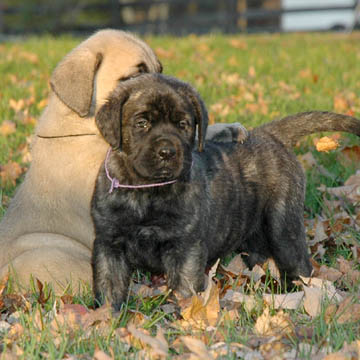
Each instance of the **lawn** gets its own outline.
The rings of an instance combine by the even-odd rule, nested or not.
[[[285,358],[324,359],[344,359],[360,357],[360,196],[349,191],[351,184],[360,184],[360,175],[354,175],[360,168],[360,144],[355,136],[329,134],[340,144],[336,150],[326,153],[316,151],[315,144],[320,135],[305,139],[295,149],[307,172],[308,182],[304,218],[315,271],[313,280],[302,279],[289,294],[281,288],[271,262],[252,271],[243,268],[240,257],[224,259],[213,280],[210,272],[208,291],[189,300],[177,298],[167,292],[160,278],[151,278],[149,274],[135,274],[133,290],[127,305],[120,313],[112,314],[107,306],[94,311],[90,287],[85,284],[81,295],[65,291],[63,296],[55,296],[50,289],[34,279],[33,291],[26,293],[19,292],[13,279],[0,281],[0,359],[24,358],[75,359],[167,358],[188,359],[280,359]],[[236,36],[211,35],[180,38],[168,37],[149,37],[145,39],[156,52],[164,65],[164,72],[189,82],[197,88],[208,106],[211,122],[242,122],[248,129],[278,117],[310,110],[324,110],[360,116],[360,33],[347,34],[304,34]],[[21,181],[30,161],[29,144],[36,121],[45,107],[49,91],[49,77],[57,62],[83,39],[68,37],[34,37],[0,44],[0,218],[6,210],[15,188]]]

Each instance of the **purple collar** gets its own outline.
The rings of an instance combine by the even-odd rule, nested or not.
[[[108,165],[109,157],[111,152],[111,148],[107,151],[107,153],[104,166],[105,166],[105,170],[107,177],[111,182],[111,186],[109,192],[110,193],[112,193],[114,189],[118,188],[137,189],[146,188],[157,187],[172,184],[176,182],[178,180],[173,180],[165,182],[149,184],[139,185],[128,185],[120,184],[117,178],[111,178],[111,177],[108,170]]]

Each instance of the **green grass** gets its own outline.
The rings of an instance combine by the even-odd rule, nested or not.
[[[166,74],[174,75],[194,85],[199,91],[208,106],[211,121],[229,122],[238,121],[250,128],[279,117],[308,110],[321,110],[349,112],[360,118],[360,57],[359,32],[349,36],[341,34],[312,34],[233,36],[212,35],[200,37],[192,36],[184,38],[162,37],[150,37],[145,40],[158,52]],[[67,354],[74,354],[80,359],[89,359],[97,348],[109,354],[113,351],[116,358],[138,358],[142,346],[136,343],[129,347],[123,339],[117,335],[117,328],[126,327],[136,312],[144,319],[139,325],[154,335],[158,325],[164,326],[172,355],[183,352],[174,344],[179,335],[188,335],[190,332],[170,326],[177,320],[177,313],[166,314],[161,306],[169,303],[168,296],[162,295],[148,299],[130,298],[126,309],[112,318],[102,333],[101,326],[94,326],[88,331],[65,326],[56,334],[51,327],[52,315],[61,301],[51,293],[49,299],[42,305],[38,288],[35,284],[30,294],[26,295],[27,307],[19,312],[24,333],[13,340],[9,334],[0,332],[0,349],[16,352],[25,359],[40,358],[61,359]],[[29,164],[22,159],[22,151],[27,139],[33,132],[34,124],[24,121],[24,110],[28,111],[27,116],[37,119],[43,110],[38,104],[49,95],[49,78],[58,61],[82,40],[69,37],[41,37],[0,44],[0,126],[5,120],[16,123],[17,131],[7,136],[0,135],[0,164],[4,165],[11,160],[19,163],[25,171]],[[347,343],[360,339],[360,323],[339,324],[335,321],[325,322],[326,302],[320,315],[312,319],[302,309],[287,311],[296,327],[311,329],[311,334],[306,340],[310,349],[298,349],[303,340],[299,335],[285,340],[285,345],[292,349],[297,349],[299,358],[312,358],[311,347],[331,346],[332,351],[338,351]],[[316,153],[311,139],[303,141],[296,151],[299,155],[311,151],[316,159],[333,176],[327,177],[314,168],[307,171],[306,215],[311,218],[321,215],[333,219],[335,209],[324,209],[323,194],[317,188],[322,184],[331,187],[340,185],[360,167],[357,163],[350,165],[339,160],[339,150],[326,154]],[[244,291],[256,298],[257,306],[249,313],[242,305],[235,320],[224,320],[215,332],[205,332],[203,339],[208,347],[219,342],[249,344],[254,338],[254,324],[264,308],[262,292],[277,293],[270,280],[267,287],[259,289],[249,285]],[[340,240],[343,234],[336,234],[336,245],[320,262],[336,266],[336,258],[341,255],[348,259],[353,259],[350,247]],[[0,190],[0,218],[4,213],[16,186],[3,183]],[[70,292],[72,304],[81,304],[90,308],[94,305],[90,288],[85,288],[80,295]],[[339,288],[345,289],[349,295],[359,293],[359,284],[340,284]],[[10,106],[11,99],[18,101],[24,98],[25,106],[17,114]],[[341,146],[358,144],[356,137],[341,137]],[[343,208],[355,217],[359,212],[359,208],[353,205]],[[360,237],[358,232],[352,228],[353,241],[360,247]],[[42,328],[37,327],[36,314],[44,315]],[[4,293],[19,294],[11,284]],[[12,311],[5,307],[2,315],[7,317]],[[229,353],[223,359],[233,359],[236,355]],[[345,99],[345,105],[337,103],[336,98]]]

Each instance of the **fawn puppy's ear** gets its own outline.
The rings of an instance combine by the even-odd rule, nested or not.
[[[50,83],[52,89],[62,102],[81,117],[85,117],[89,114],[94,88],[94,79],[96,72],[102,61],[102,53],[93,53],[90,49],[85,48],[80,45],[67,55],[58,65],[51,76]]]

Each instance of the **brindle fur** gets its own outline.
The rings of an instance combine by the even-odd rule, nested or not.
[[[305,180],[302,168],[291,150],[292,145],[301,136],[321,130],[342,130],[360,134],[360,121],[349,116],[317,112],[299,114],[253,129],[243,143],[236,141],[225,143],[207,141],[203,150],[208,114],[197,92],[188,85],[173,78],[150,74],[121,83],[97,115],[96,121],[102,135],[113,148],[108,165],[111,177],[117,177],[122,184],[145,184],[177,179],[176,184],[144,189],[117,189],[109,194],[110,182],[105,173],[104,164],[100,170],[92,202],[92,212],[96,235],[92,259],[95,299],[101,303],[105,296],[117,310],[126,298],[131,274],[135,268],[166,274],[169,287],[180,291],[186,296],[203,288],[204,273],[206,266],[234,251],[248,253],[244,258],[250,267],[272,257],[283,275],[290,279],[300,275],[309,276],[312,270],[307,250],[303,220]],[[200,126],[200,139],[197,146],[195,140],[196,125]]]

